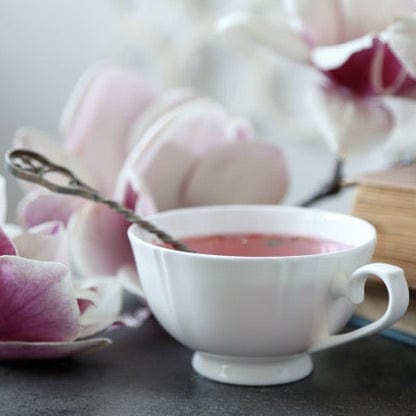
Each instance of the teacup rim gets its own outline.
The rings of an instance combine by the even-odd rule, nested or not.
[[[323,253],[301,255],[285,256],[236,256],[212,254],[180,251],[154,244],[140,237],[136,232],[141,230],[138,224],[131,224],[128,229],[128,235],[130,242],[136,240],[142,244],[156,250],[167,253],[175,253],[187,256],[216,259],[255,261],[292,259],[296,260],[336,256],[342,253],[352,253],[360,250],[364,247],[376,243],[377,239],[377,232],[375,227],[369,222],[361,218],[348,214],[330,211],[318,208],[302,207],[283,205],[259,204],[228,204],[226,205],[207,205],[191,207],[177,208],[158,212],[142,217],[147,221],[152,222],[155,217],[159,218],[177,213],[182,213],[216,209],[217,210],[251,209],[254,207],[257,209],[270,209],[282,211],[291,211],[308,212],[312,211],[323,215],[346,220],[353,221],[360,223],[368,229],[371,233],[371,238],[369,238],[363,243],[339,250]]]

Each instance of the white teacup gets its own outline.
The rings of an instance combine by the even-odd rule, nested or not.
[[[370,264],[376,241],[376,233],[373,226],[358,218],[306,208],[249,205],[245,206],[211,206],[167,211],[149,216],[149,220],[178,239],[193,236],[240,233],[293,234],[334,240],[352,246],[342,251],[320,254],[285,257],[247,257],[184,253],[152,244],[154,237],[133,225],[128,231],[145,297],[157,320],[177,340],[195,351],[192,362],[194,370],[206,377],[221,382],[246,385],[269,385],[291,382],[302,378],[311,373],[313,366],[310,353],[342,344],[379,331],[393,324],[404,314],[408,306],[409,292],[402,269],[391,265],[378,263]],[[388,289],[389,303],[385,314],[378,320],[364,327],[345,334],[333,335],[342,329],[353,313],[356,305],[363,301],[366,278],[370,273],[380,277]]]

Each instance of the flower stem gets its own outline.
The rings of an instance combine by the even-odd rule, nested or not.
[[[300,204],[299,205],[303,207],[307,207],[312,205],[320,200],[330,196],[338,194],[342,188],[343,173],[344,159],[337,159],[336,162],[332,177],[332,179],[313,195]]]

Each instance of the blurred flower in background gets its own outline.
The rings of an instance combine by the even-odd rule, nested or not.
[[[285,158],[279,146],[259,140],[248,120],[231,116],[220,104],[189,89],[176,89],[160,92],[138,71],[112,64],[103,63],[92,68],[81,77],[63,112],[61,127],[62,146],[46,134],[32,128],[22,128],[17,131],[13,146],[39,152],[55,162],[72,170],[79,177],[108,198],[113,199],[142,215],[164,210],[184,207],[215,204],[247,203],[278,204],[286,194],[288,178]],[[33,185],[22,184],[27,194],[18,205],[18,221],[24,227],[35,227],[46,222],[59,221],[67,227],[71,251],[71,262],[80,276],[110,275],[122,281],[129,290],[141,295],[133,257],[127,235],[129,224],[124,218],[107,207],[70,196],[57,195]]]
[[[414,53],[416,41],[416,18],[411,16],[416,12],[416,3],[412,0],[386,0],[382,2],[371,0],[321,0],[314,2],[299,0],[286,0],[284,4],[284,14],[275,20],[245,11],[226,15],[219,21],[219,29],[224,32],[236,32],[244,35],[277,53],[316,69],[321,78],[310,98],[310,110],[314,115],[318,125],[333,152],[340,158],[371,150],[389,138],[396,139],[404,120],[409,121],[410,108],[416,109],[416,78]],[[413,138],[409,135],[408,144],[416,150]],[[296,84],[296,78],[292,77],[291,85]]]
[[[190,86],[218,101],[230,111],[250,119],[265,139],[270,137],[274,140],[318,138],[318,131],[312,118],[307,110],[307,94],[317,76],[312,70],[307,70],[286,59],[277,58],[249,44],[239,37],[230,37],[219,36],[216,27],[217,20],[220,16],[243,8],[254,13],[282,16],[283,11],[281,1],[272,0],[217,0],[213,1],[187,0],[113,0],[117,15],[114,45],[114,52],[118,59],[140,68],[157,83],[169,87]]]

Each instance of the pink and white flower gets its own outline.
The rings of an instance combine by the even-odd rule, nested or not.
[[[392,96],[404,99],[416,97],[416,3],[412,0],[386,0],[382,2],[374,0],[321,0],[317,1],[289,0],[285,3],[285,14],[278,20],[273,21],[246,13],[236,13],[223,17],[219,23],[220,31],[235,31],[245,34],[257,42],[288,58],[313,67],[322,75],[322,81],[311,98],[311,108],[332,150],[342,157],[370,148],[376,143],[380,143],[392,133],[395,127],[394,113],[383,98]]]
[[[61,222],[49,222],[24,231],[8,226],[0,228],[0,360],[39,359],[61,358],[80,353],[95,351],[112,343],[110,339],[101,337],[85,339],[109,326],[117,320],[121,309],[122,289],[120,283],[104,278],[87,279],[76,281],[71,278],[70,270],[67,264],[68,260],[66,230]],[[6,201],[5,193],[1,191],[0,201]],[[4,230],[11,230],[13,237],[8,236]]]
[[[59,148],[53,140],[32,129],[19,130],[14,146],[36,150],[62,163],[86,178],[104,194],[143,215],[156,211],[189,206],[222,203],[278,203],[284,196],[288,184],[284,157],[278,147],[257,141],[252,128],[247,122],[230,116],[220,105],[189,90],[174,90],[156,98],[148,92],[153,90],[143,82],[140,75],[128,70],[101,67],[82,90],[76,105],[70,105],[77,110],[70,115],[65,110],[64,148]],[[132,253],[127,237],[128,222],[105,206],[52,194],[36,187],[23,200],[19,207],[19,223],[30,227],[46,221],[59,220],[68,225],[73,261],[80,275],[118,275],[122,281],[137,281]]]

